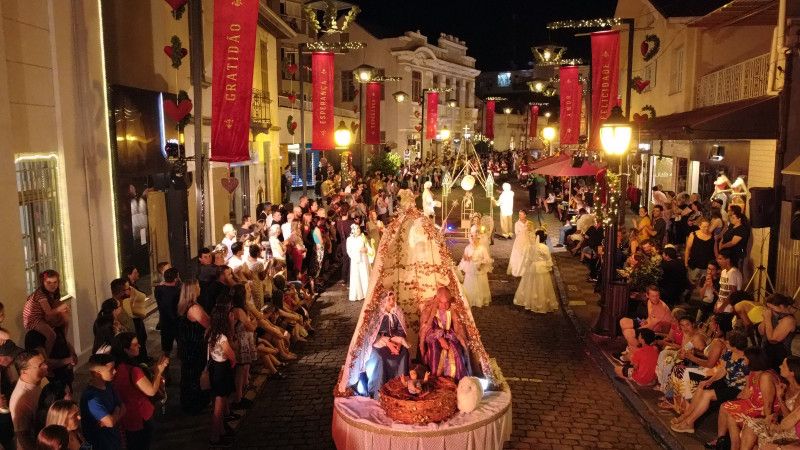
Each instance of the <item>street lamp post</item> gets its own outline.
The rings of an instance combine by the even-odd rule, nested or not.
[[[606,219],[606,232],[603,256],[603,269],[601,290],[604,302],[595,327],[596,331],[603,334],[616,335],[617,322],[627,307],[627,298],[615,298],[613,291],[615,271],[615,258],[617,243],[617,231],[621,225],[624,230],[625,210],[625,193],[627,189],[627,179],[623,169],[623,162],[631,141],[632,133],[631,125],[623,115],[620,107],[616,106],[612,109],[610,117],[600,126],[600,134],[601,144],[606,156],[610,170],[612,160],[616,160],[619,179],[619,187],[615,193],[612,185],[608,187],[606,206],[609,210],[609,215]]]
[[[363,135],[363,117],[364,95],[363,86],[367,83],[371,82],[375,74],[376,69],[372,66],[366,64],[362,64],[354,69],[353,74],[355,80],[359,85],[359,117],[358,140],[358,146],[361,158],[361,172],[362,176],[366,176],[366,165],[367,161],[366,152],[364,148]]]
[[[555,139],[556,133],[556,129],[552,126],[548,126],[542,129],[542,137],[547,145],[547,149],[548,157],[551,153],[551,142]]]
[[[342,149],[342,153],[340,163],[343,185],[349,178],[349,147],[352,141],[352,133],[343,120],[341,120],[334,134],[334,141],[337,149]]]

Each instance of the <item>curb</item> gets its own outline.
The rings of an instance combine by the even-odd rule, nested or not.
[[[599,369],[609,378],[614,388],[628,406],[637,416],[650,433],[663,448],[672,449],[684,449],[685,447],[672,435],[670,430],[653,414],[642,399],[632,390],[628,384],[618,379],[615,375],[613,365],[604,355],[597,343],[587,337],[590,330],[582,324],[568,304],[568,300],[558,264],[553,264],[553,272],[559,296],[559,300],[562,311],[568,318],[576,332],[577,338],[583,343],[588,355]]]

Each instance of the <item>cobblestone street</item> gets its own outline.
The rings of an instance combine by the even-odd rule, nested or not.
[[[490,277],[493,299],[491,306],[472,310],[489,355],[496,358],[511,386],[513,398],[513,436],[506,448],[537,449],[562,448],[660,448],[637,417],[631,412],[608,380],[588,356],[572,325],[562,312],[538,316],[511,303],[518,281],[504,274],[512,241],[497,239],[491,249],[496,268]],[[287,380],[267,382],[256,403],[238,427],[235,448],[333,448],[330,429],[334,384],[359,314],[361,303],[348,303],[344,286],[337,285],[326,292],[318,301],[317,336],[297,349],[302,358],[285,369]],[[459,258],[465,243],[456,239],[448,241],[454,258]],[[518,189],[517,198],[520,205],[527,204],[527,193]]]

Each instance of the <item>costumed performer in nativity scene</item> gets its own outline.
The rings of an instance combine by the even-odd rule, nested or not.
[[[382,293],[379,306],[380,316],[380,321],[378,326],[370,337],[372,344],[371,353],[366,364],[368,383],[368,392],[372,397],[376,398],[383,384],[396,377],[408,374],[409,364],[409,345],[406,340],[406,324],[402,309],[397,307],[396,291],[390,290]]]
[[[448,287],[439,287],[435,296],[428,303],[423,311],[420,333],[420,351],[423,361],[430,369],[433,374],[452,378],[457,382],[463,377],[471,375],[471,369],[466,342],[466,331],[457,314],[451,309],[453,298]]]
[[[426,181],[423,186],[422,199],[422,208],[423,214],[433,220],[435,216],[435,207],[441,207],[441,203],[434,200],[432,192],[431,193],[432,184],[430,181]]]
[[[524,269],[523,262],[525,253],[530,243],[530,230],[531,224],[527,219],[525,210],[518,211],[519,219],[514,226],[515,237],[511,252],[507,270],[507,274],[517,277],[521,277]]]
[[[369,259],[369,245],[360,227],[356,224],[351,224],[351,235],[346,239],[346,252],[350,260],[349,301],[359,301],[365,298],[368,290],[370,266]]]
[[[487,306],[491,300],[491,294],[488,279],[488,274],[492,269],[493,260],[490,256],[487,247],[481,243],[480,236],[476,233],[471,233],[469,243],[464,250],[462,258],[458,266],[459,269],[464,272],[464,280],[463,284],[466,297],[470,306],[475,307]]]
[[[513,302],[535,313],[546,313],[558,311],[558,304],[550,273],[553,266],[551,255],[547,245],[545,232],[540,229],[530,238],[530,243],[524,257],[522,278],[515,294]]]
[[[503,190],[499,197],[494,203],[500,207],[500,224],[502,237],[509,239],[513,236],[513,209],[514,193],[509,183],[503,183],[502,188]]]

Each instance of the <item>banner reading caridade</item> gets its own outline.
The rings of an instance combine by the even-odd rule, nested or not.
[[[216,1],[214,7],[213,30],[213,69],[212,88],[211,161],[234,162],[249,160],[249,134],[251,118],[252,83],[259,0],[243,0],[239,1]]]
[[[579,80],[578,68],[575,66],[565,66],[560,68],[559,80],[560,102],[560,145],[567,145],[578,144],[580,129],[582,90]]]
[[[377,82],[368,82],[366,88],[365,107],[365,120],[366,124],[365,133],[365,144],[380,145],[380,125],[381,119],[380,115],[381,95],[382,84]]]
[[[495,100],[486,100],[485,105],[485,134],[486,138],[490,139],[494,139],[494,126],[495,104]]]
[[[604,31],[591,33],[592,65],[592,83],[591,130],[589,144],[589,149],[600,149],[599,126],[610,116],[611,110],[616,104],[618,92],[619,72],[619,31]]]
[[[528,132],[529,137],[536,137],[538,134],[537,130],[538,126],[538,122],[539,106],[537,105],[531,105],[530,109],[529,128],[529,134]]]
[[[435,139],[437,134],[438,116],[439,92],[434,91],[427,92],[425,117],[426,121],[426,127],[425,138],[431,140]]]
[[[334,136],[335,132],[334,109],[334,54],[330,52],[313,52],[312,57],[312,150],[335,150],[335,143]]]

